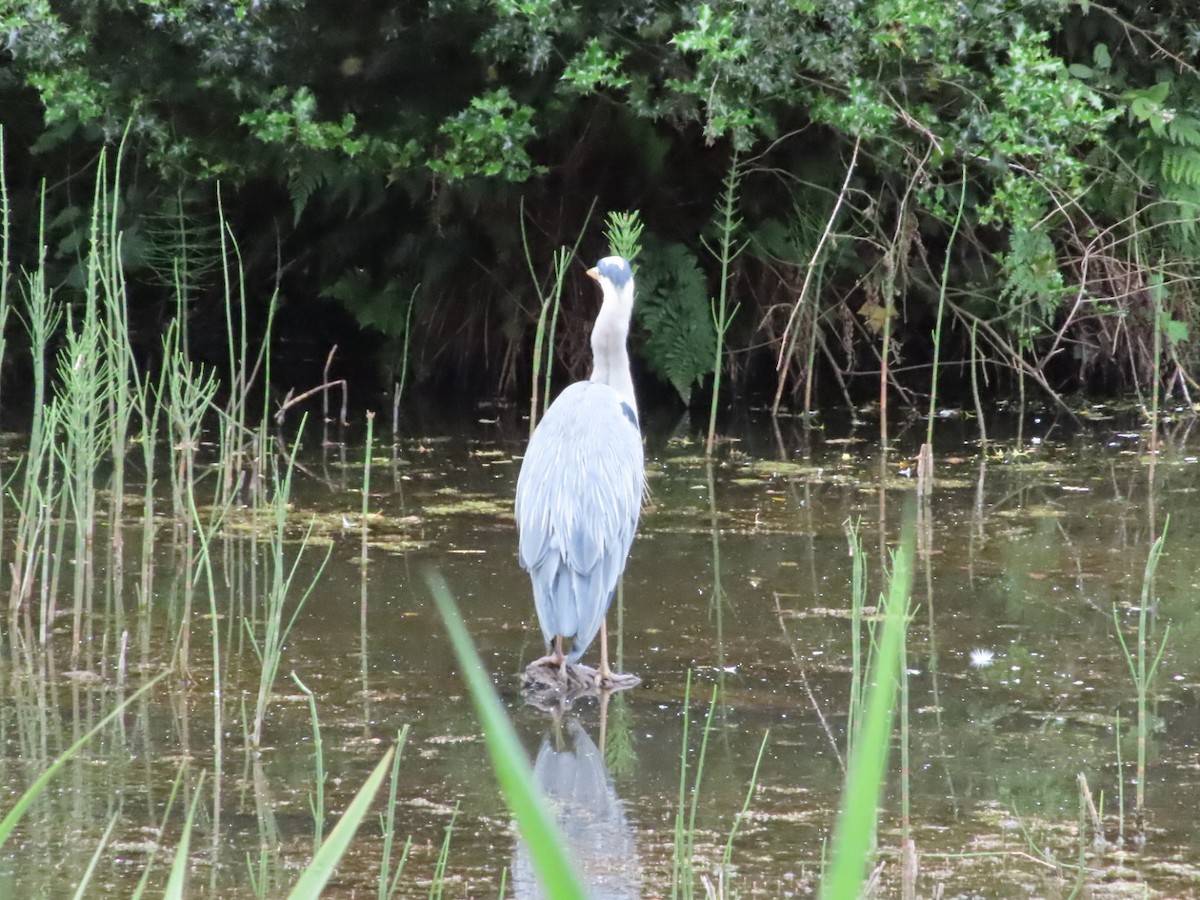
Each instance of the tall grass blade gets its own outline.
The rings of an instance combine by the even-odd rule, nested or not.
[[[587,897],[586,891],[565,850],[562,836],[558,831],[534,780],[532,771],[523,749],[464,626],[456,604],[443,577],[438,572],[428,572],[426,581],[446,627],[481,722],[497,779],[522,836],[528,845],[535,869],[548,896],[561,900]]]
[[[167,822],[174,807],[174,802],[188,765],[186,758],[181,764],[165,805],[162,819],[157,833],[160,837],[165,830]],[[148,883],[158,853],[161,848],[157,839],[143,866],[142,875],[134,892],[131,896],[131,900],[139,900],[144,892]]]
[[[445,876],[449,858],[450,848],[455,826],[460,808],[460,803],[456,804],[450,820],[445,829],[444,839],[438,856],[429,893],[429,900],[442,900],[445,886]]]
[[[396,747],[391,747],[369,776],[302,874],[288,895],[288,900],[317,900],[340,860],[347,850],[358,828],[367,814],[377,792],[388,772]]]
[[[913,519],[909,516],[905,520],[900,548],[895,557],[891,580],[883,611],[883,624],[871,670],[859,731],[849,758],[845,785],[834,833],[831,861],[822,881],[820,897],[830,900],[858,897],[871,859],[879,806],[887,762],[903,647],[905,639],[912,577],[915,540]]]
[[[183,900],[185,893],[191,834],[202,793],[205,772],[201,772],[192,801],[185,820],[182,834],[174,856],[170,875],[163,896],[163,900]]]
[[[722,881],[727,883],[730,876],[730,869],[735,838],[742,823],[748,816],[750,807],[758,782],[760,767],[768,744],[769,734],[769,728],[764,734],[756,760],[742,808],[736,816],[728,837],[722,859],[722,869],[721,873]]]
[[[395,873],[391,873],[391,860],[395,839],[395,811],[401,758],[409,731],[407,723],[397,734],[396,751],[390,776],[386,812],[380,819],[384,837],[383,851],[380,866],[378,890],[378,900],[389,900],[395,893],[398,887],[398,880],[403,870],[411,845],[411,837],[407,840],[397,863]]]
[[[127,710],[134,703],[165,677],[168,672],[163,672],[156,676],[128,697],[54,760],[51,764],[21,796],[10,810],[0,822],[0,847],[2,847],[19,821],[39,794],[45,789],[56,773],[92,739]]]
[[[73,900],[83,900],[87,895],[87,888],[91,881],[100,858],[108,843],[114,829],[120,817],[120,812],[113,814],[105,831],[84,872],[77,885]]]

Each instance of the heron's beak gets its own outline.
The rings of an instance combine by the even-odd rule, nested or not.
[[[600,276],[596,267],[591,267],[593,268],[588,269],[586,273],[588,276],[594,280],[599,281]]]

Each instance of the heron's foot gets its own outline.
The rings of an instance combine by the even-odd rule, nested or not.
[[[641,677],[631,673],[617,673],[610,670],[606,673],[602,672],[597,673],[599,687],[604,690],[613,691],[629,689],[641,683]]]
[[[616,691],[631,688],[639,684],[642,680],[633,674],[599,670],[583,664],[565,664],[551,655],[531,662],[521,675],[523,687],[540,695],[555,694],[561,697],[574,699],[581,696],[597,694],[602,691]]]
[[[527,668],[527,671],[536,667],[550,667],[561,668],[565,660],[565,656],[560,653],[552,652],[530,663]]]
[[[552,654],[531,662],[525,669],[521,676],[522,683],[526,688],[548,689],[556,689],[569,687],[569,674],[572,667],[566,664],[563,658]]]

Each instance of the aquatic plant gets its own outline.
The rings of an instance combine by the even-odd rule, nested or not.
[[[853,744],[849,749],[846,775],[827,866],[822,878],[820,895],[824,898],[858,897],[872,856],[877,826],[879,805],[890,747],[894,714],[908,621],[915,541],[912,520],[907,518],[900,546],[894,558],[890,582],[881,606],[881,633],[877,636],[863,703],[861,721]]]
[[[537,788],[530,765],[465,628],[455,602],[443,577],[435,572],[427,572],[425,579],[447,631],[481,723],[495,774],[505,799],[527,844],[540,881],[547,893],[563,900],[586,897],[586,891],[565,850],[565,845]]]

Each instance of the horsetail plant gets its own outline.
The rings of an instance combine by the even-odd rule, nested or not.
[[[732,320],[741,305],[735,303],[730,310],[730,269],[733,263],[749,244],[748,240],[738,241],[736,237],[743,222],[737,214],[738,194],[740,175],[738,160],[735,154],[725,179],[723,192],[717,206],[718,224],[717,244],[714,248],[703,236],[701,241],[720,264],[720,280],[718,296],[710,302],[715,335],[715,355],[713,365],[713,385],[706,444],[706,457],[711,459],[713,454],[722,375],[725,338]]]
[[[287,604],[300,562],[308,545],[315,522],[310,524],[301,542],[301,546],[290,567],[285,564],[284,553],[287,525],[287,515],[296,454],[300,446],[297,441],[288,457],[283,472],[276,470],[274,478],[275,488],[271,502],[272,526],[268,536],[271,561],[271,579],[267,589],[264,616],[264,629],[261,637],[255,634],[254,625],[244,618],[243,623],[260,664],[260,675],[251,736],[252,747],[261,746],[262,728],[273,687],[281,663],[283,646],[303,607],[332,553],[332,545],[308,585],[293,606],[289,617],[284,621]]]
[[[1163,550],[1169,524],[1169,519],[1164,525],[1163,531],[1151,546],[1144,569],[1136,632],[1136,647],[1131,650],[1122,631],[1117,605],[1113,606],[1114,627],[1135,686],[1137,709],[1137,748],[1135,810],[1140,828],[1144,811],[1147,747],[1150,720],[1148,701],[1151,687],[1164,653],[1171,627],[1168,623],[1152,660],[1148,656],[1148,620],[1150,607],[1154,601],[1154,587],[1155,575]]]

